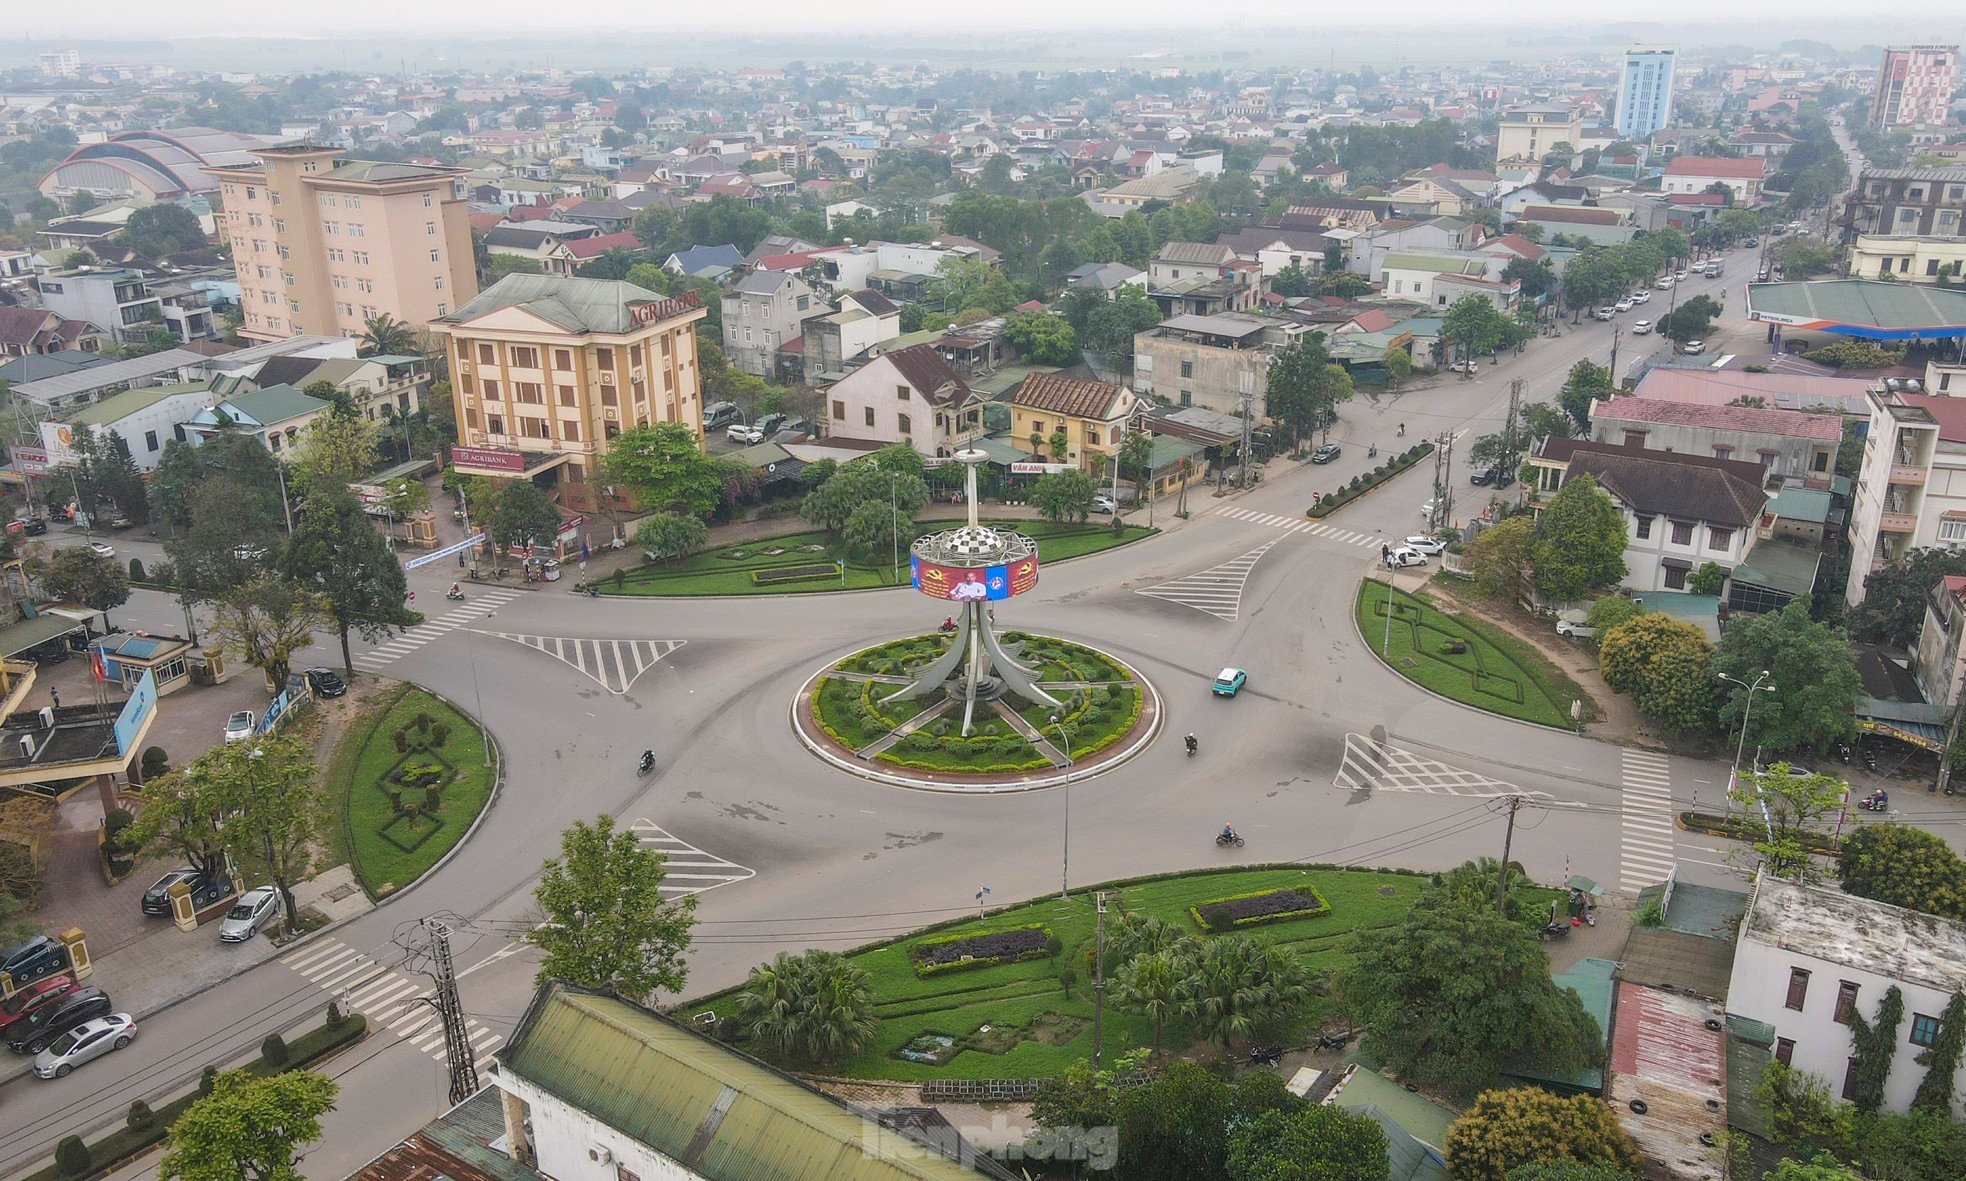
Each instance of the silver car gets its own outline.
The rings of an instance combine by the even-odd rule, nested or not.
[[[106,1017],[91,1020],[63,1034],[35,1057],[33,1067],[35,1075],[43,1080],[66,1077],[75,1067],[102,1055],[125,1047],[134,1039],[136,1029],[133,1017],[126,1013],[113,1013]]]
[[[280,913],[281,907],[277,890],[271,886],[262,886],[249,891],[239,898],[220,923],[219,940],[229,943],[241,943],[249,940]]]

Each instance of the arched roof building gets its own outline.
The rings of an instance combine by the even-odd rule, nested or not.
[[[252,162],[254,150],[282,141],[277,137],[244,134],[203,127],[188,127],[165,130],[141,130],[122,132],[101,143],[82,145],[48,171],[37,186],[41,194],[58,200],[82,191],[104,199],[167,200],[191,194],[211,194],[219,184],[205,169]]]

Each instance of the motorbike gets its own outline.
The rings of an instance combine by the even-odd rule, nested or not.
[[[1887,791],[1879,790],[1858,801],[1858,808],[1873,812],[1884,812],[1889,810],[1889,799]]]
[[[1378,451],[1376,445],[1370,445],[1368,449],[1368,458],[1376,458]]]
[[[1198,743],[1194,736],[1190,735],[1185,740],[1186,749],[1188,756],[1192,757],[1198,752]]]
[[[1283,1055],[1283,1048],[1279,1046],[1256,1046],[1251,1049],[1249,1056],[1249,1061],[1252,1065],[1275,1066],[1280,1062]]]
[[[645,777],[654,769],[655,761],[652,752],[645,751],[638,762],[638,775]]]
[[[1314,1047],[1318,1050],[1327,1050],[1342,1049],[1352,1040],[1352,1033],[1324,1034],[1320,1033],[1316,1039]]]
[[[1567,923],[1558,923],[1545,924],[1540,930],[1539,934],[1542,939],[1562,938],[1567,937],[1571,930],[1571,926]]]
[[[938,627],[938,631],[942,633],[954,633],[957,629],[957,625],[952,618],[946,618]]]
[[[466,597],[462,591],[455,588],[446,591],[446,599],[453,601],[463,601]]]
[[[1239,848],[1244,846],[1245,842],[1243,837],[1239,834],[1232,833],[1228,834],[1221,834],[1217,833],[1215,842],[1218,847],[1228,846],[1232,845]]]
[[[585,588],[585,592],[589,598],[599,598],[598,588],[591,585]]]

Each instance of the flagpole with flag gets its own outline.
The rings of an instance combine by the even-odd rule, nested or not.
[[[981,886],[975,897],[979,907],[979,919],[985,915],[984,897],[988,895],[992,892],[988,886]]]

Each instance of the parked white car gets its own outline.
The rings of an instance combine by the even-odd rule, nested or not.
[[[1630,311],[1634,305],[1634,301],[1628,297],[1618,300],[1614,306],[1614,310],[1619,313]]]
[[[1409,547],[1401,546],[1391,550],[1386,558],[1386,563],[1389,568],[1396,570],[1412,566],[1424,566],[1427,560],[1427,556]]]
[[[1425,555],[1435,555],[1444,551],[1445,543],[1437,538],[1424,535],[1410,535],[1403,540],[1401,548],[1408,548]]]
[[[1634,305],[1648,303],[1652,297],[1651,291],[1642,288],[1632,294],[1631,299]]]
[[[1650,334],[1653,329],[1651,321],[1642,319],[1635,322],[1632,329],[1634,335],[1643,335]]]

